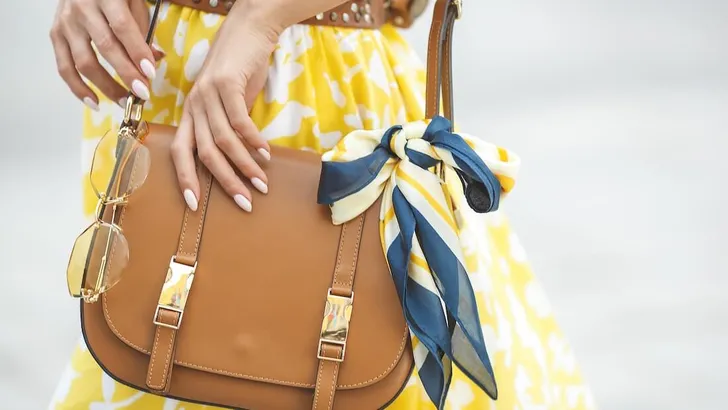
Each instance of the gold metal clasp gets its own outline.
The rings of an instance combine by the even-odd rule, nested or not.
[[[187,299],[194,279],[197,263],[193,266],[177,263],[174,256],[171,259],[163,287],[155,310],[153,324],[178,330],[181,324]],[[165,310],[180,313],[176,323],[170,324],[159,320],[159,316],[160,310]]]
[[[462,17],[463,13],[463,7],[462,0],[453,0],[453,4],[454,4],[457,10],[456,19],[460,19]]]
[[[149,127],[146,121],[142,120],[143,112],[143,101],[133,96],[127,98],[124,112],[124,116],[117,134],[119,138],[125,137],[129,137],[143,143],[149,131]]]
[[[322,324],[320,340],[318,344],[317,357],[321,360],[327,360],[339,362],[343,362],[345,354],[353,303],[354,293],[349,297],[334,295],[329,288]],[[341,346],[342,350],[340,357],[331,357],[324,355],[323,348],[323,344]]]

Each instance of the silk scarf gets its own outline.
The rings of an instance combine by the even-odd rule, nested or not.
[[[469,135],[453,133],[450,120],[438,116],[430,120],[398,125],[385,130],[356,130],[343,137],[334,148],[324,154],[317,202],[331,206],[333,224],[345,223],[365,211],[383,195],[380,216],[380,238],[411,335],[416,371],[429,398],[438,409],[444,408],[454,364],[493,399],[497,399],[497,386],[482,331],[474,293],[466,269],[455,210],[455,195],[460,194],[471,208],[479,213],[492,212],[498,209],[500,202],[513,188],[520,161],[516,156],[506,150]],[[442,177],[456,175],[462,185],[462,192],[454,192]]]

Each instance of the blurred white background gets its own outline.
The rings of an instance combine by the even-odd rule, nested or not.
[[[455,39],[456,117],[464,129],[517,151],[525,162],[519,186],[505,207],[570,339],[602,410],[723,410],[728,326],[726,258],[728,197],[726,190],[728,134],[728,4],[725,0],[556,0],[546,2],[465,0],[465,18],[457,24]],[[78,335],[77,303],[66,297],[64,273],[70,245],[81,227],[80,194],[80,106],[57,76],[48,34],[56,0],[4,1],[0,18],[0,123],[3,145],[0,155],[1,220],[0,239],[0,284],[0,408],[19,410],[45,408]],[[425,16],[407,35],[424,59],[430,15]]]

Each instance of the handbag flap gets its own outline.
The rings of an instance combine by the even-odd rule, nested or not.
[[[110,330],[126,345],[149,356],[156,328],[152,321],[171,257],[175,254],[181,234],[201,236],[197,268],[177,338],[175,364],[204,372],[287,386],[314,387],[318,362],[317,351],[326,298],[336,264],[353,261],[336,261],[342,227],[331,224],[329,209],[316,203],[320,164],[319,155],[273,146],[272,161],[262,164],[269,179],[270,192],[264,196],[253,189],[253,213],[243,212],[214,180],[211,190],[205,223],[201,232],[183,221],[185,208],[170,154],[174,129],[153,124],[145,143],[151,153],[151,171],[144,185],[131,196],[118,221],[129,244],[129,261],[118,284],[102,296],[103,312]],[[376,203],[366,211],[355,278],[353,307],[345,359],[340,368],[338,389],[352,389],[370,385],[385,377],[396,365],[408,346],[409,336],[398,297],[383,254],[379,230],[380,202]]]

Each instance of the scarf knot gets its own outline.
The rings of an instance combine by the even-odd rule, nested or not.
[[[382,245],[412,338],[413,351],[420,381],[432,402],[441,410],[444,406],[451,379],[453,363],[492,399],[497,397],[496,380],[486,348],[474,293],[466,270],[460,230],[455,213],[459,196],[453,193],[454,186],[443,181],[440,175],[456,174],[459,178],[466,203],[477,213],[497,211],[501,200],[513,187],[520,160],[510,152],[468,135],[453,133],[449,120],[436,116],[430,122],[420,121],[391,127],[386,130],[359,130],[349,133],[330,151],[324,154],[317,202],[331,206],[333,224],[342,224],[361,214],[381,197],[380,226]]]

